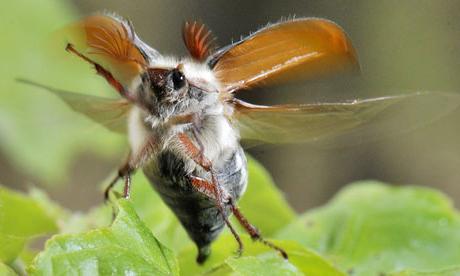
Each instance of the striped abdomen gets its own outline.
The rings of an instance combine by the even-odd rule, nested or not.
[[[192,185],[185,169],[185,162],[191,162],[188,160],[184,160],[169,150],[165,150],[157,155],[157,160],[152,161],[152,165],[144,166],[144,173],[165,202],[174,212],[188,233],[191,238],[196,244],[199,250],[199,254],[198,258],[204,260],[210,253],[210,244],[218,235],[222,230],[225,223],[214,201],[200,192],[196,191]],[[245,189],[247,182],[246,159],[242,149],[239,146],[222,165],[218,167],[214,167],[215,175],[220,186],[236,200],[241,196]],[[230,207],[226,202],[224,207],[226,216],[230,215]],[[208,180],[209,176],[203,175],[195,175],[199,170],[193,172],[194,176],[201,177]]]

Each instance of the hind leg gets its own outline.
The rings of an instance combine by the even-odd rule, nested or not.
[[[196,190],[210,198],[212,198],[216,203],[216,205],[225,223],[231,232],[238,244],[238,257],[242,254],[244,246],[239,235],[233,226],[230,222],[224,210],[224,206],[228,201],[231,196],[226,193],[222,192],[218,192],[218,186],[217,182],[210,182],[201,178],[193,176],[190,176],[191,183]],[[197,263],[202,263],[206,260],[210,253],[210,249],[207,247],[199,248],[199,253],[197,259]],[[213,177],[214,181],[216,179]]]
[[[277,246],[269,241],[265,240],[261,235],[258,229],[250,223],[247,219],[241,212],[237,206],[236,203],[235,204],[231,198],[229,203],[231,207],[232,212],[239,222],[244,228],[248,233],[253,240],[256,240],[261,242],[271,248],[279,252],[283,258],[288,259],[288,256],[286,252],[281,248]]]
[[[273,249],[277,251],[286,259],[289,258],[287,254],[283,249],[268,241],[263,238],[260,233],[258,229],[249,222],[239,209],[236,204],[233,200],[231,196],[227,194],[219,201],[229,204],[232,212],[239,222],[247,232],[253,240],[259,241]],[[199,191],[211,198],[216,199],[216,195],[213,189],[213,184],[204,180],[200,178],[195,177],[191,177],[192,185]],[[230,229],[235,237],[240,246],[239,249],[239,253],[240,255],[243,249],[243,245],[239,236],[233,228]]]
[[[187,150],[190,157],[198,164],[211,174],[211,181],[208,181],[201,178],[191,177],[192,185],[199,191],[209,197],[214,199],[227,225],[237,241],[239,245],[239,254],[241,254],[243,247],[241,239],[229,221],[224,212],[224,204],[229,204],[233,213],[241,225],[246,230],[253,240],[259,241],[277,251],[286,259],[289,257],[283,249],[264,239],[261,235],[258,229],[251,224],[249,222],[239,209],[231,196],[222,189],[216,180],[212,167],[212,163],[203,154],[203,150],[197,147],[187,135],[183,134],[179,134],[179,138]],[[202,148],[201,143],[200,146]]]
[[[235,238],[238,244],[238,255],[243,251],[243,244],[240,237],[226,215],[224,209],[224,204],[228,201],[229,195],[219,186],[213,171],[212,164],[203,154],[203,150],[198,148],[186,134],[180,133],[178,136],[179,140],[184,146],[187,151],[187,153],[192,160],[199,165],[211,175],[211,181],[206,180],[195,176],[190,176],[191,183],[198,191],[209,197],[214,199],[216,206],[221,214],[225,223]],[[204,262],[206,257],[199,255],[197,259],[198,262]]]

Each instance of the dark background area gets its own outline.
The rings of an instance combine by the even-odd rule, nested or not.
[[[330,19],[344,28],[353,42],[359,56],[362,70],[361,76],[333,76],[303,83],[244,92],[243,97],[254,102],[304,103],[374,97],[418,91],[431,91],[460,92],[460,19],[458,15],[460,1],[350,1],[129,1],[82,1],[74,0],[69,3],[75,16],[83,16],[99,11],[113,11],[131,20],[141,38],[165,55],[186,55],[180,32],[184,20],[200,20],[209,26],[218,38],[218,44],[223,46],[271,22],[290,16],[303,17],[310,16]],[[367,179],[376,179],[395,184],[409,184],[429,186],[440,189],[452,197],[458,206],[460,202],[460,127],[457,119],[460,114],[458,110],[430,124],[407,133],[399,133],[368,142],[361,142],[354,145],[324,148],[320,144],[265,146],[249,149],[250,153],[265,166],[272,175],[276,183],[285,193],[288,200],[300,211],[322,204],[343,186],[356,180]],[[70,208],[87,209],[102,200],[99,183],[106,181],[122,161],[124,155],[123,148],[111,155],[100,155],[84,147],[72,157],[65,180],[55,185],[44,184],[44,180],[29,171],[18,168],[17,163],[9,158],[0,139],[0,182],[12,187],[24,189],[33,183],[44,187],[51,192],[51,196]],[[18,17],[14,23],[20,24],[22,18]]]

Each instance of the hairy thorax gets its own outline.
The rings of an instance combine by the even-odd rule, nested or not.
[[[141,156],[141,160],[134,160],[136,167],[143,167],[148,164],[152,167],[157,160],[157,156],[166,150],[173,153],[185,162],[185,169],[187,173],[200,172],[199,165],[192,161],[187,153],[183,143],[179,141],[178,134],[186,134],[202,152],[201,153],[217,168],[223,165],[238,147],[238,133],[233,127],[228,119],[232,112],[227,105],[222,102],[220,90],[220,86],[213,73],[207,66],[189,59],[178,60],[173,58],[164,57],[155,61],[155,67],[174,68],[180,65],[184,76],[187,81],[180,90],[174,92],[169,84],[167,76],[160,80],[165,83],[163,87],[150,86],[150,82],[142,81],[143,75],[139,81],[134,81],[131,89],[137,89],[140,102],[146,103],[142,106],[137,106],[132,109],[129,120],[129,137],[131,148],[131,156]],[[183,121],[177,119],[183,117],[190,117]]]
[[[179,141],[178,134],[183,133],[192,139],[196,146],[202,148],[202,154],[217,168],[223,165],[231,156],[234,151],[239,147],[237,134],[228,120],[223,111],[221,106],[214,106],[205,113],[196,114],[197,118],[192,122],[188,123],[172,124],[167,120],[163,121],[158,120],[139,108],[135,107],[132,109],[129,120],[129,140],[131,148],[132,156],[144,156],[136,165],[140,167],[156,165],[150,163],[155,163],[158,155],[166,150],[173,153],[185,162],[185,169],[187,173],[194,173],[203,174],[201,168],[194,162],[189,157],[183,144]],[[142,152],[147,150],[148,154]]]

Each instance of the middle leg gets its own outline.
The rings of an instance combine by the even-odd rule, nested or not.
[[[211,182],[205,180],[201,178],[191,177],[192,185],[199,191],[215,200],[219,209],[224,217],[225,222],[235,237],[239,245],[239,251],[242,251],[243,245],[239,236],[225,215],[224,210],[224,204],[229,204],[232,212],[243,227],[246,230],[253,240],[259,241],[277,251],[286,259],[288,258],[287,253],[281,248],[263,238],[258,229],[251,224],[249,222],[239,209],[231,196],[224,190],[220,186],[217,182],[212,167],[212,163],[204,156],[203,151],[196,146],[186,134],[179,134],[179,138],[182,143],[193,160],[211,174]],[[195,132],[194,133],[197,139]],[[201,143],[200,146],[202,148]]]
[[[181,132],[178,136],[179,140],[185,148],[187,153],[192,160],[199,165],[206,171],[210,173],[211,177],[211,182],[198,177],[190,176],[191,183],[195,189],[214,200],[219,211],[225,223],[235,238],[238,244],[238,254],[240,255],[243,250],[243,244],[240,237],[226,215],[224,209],[224,205],[228,200],[229,196],[218,184],[213,170],[211,161],[204,156],[202,146],[200,143],[200,150],[187,135]]]

